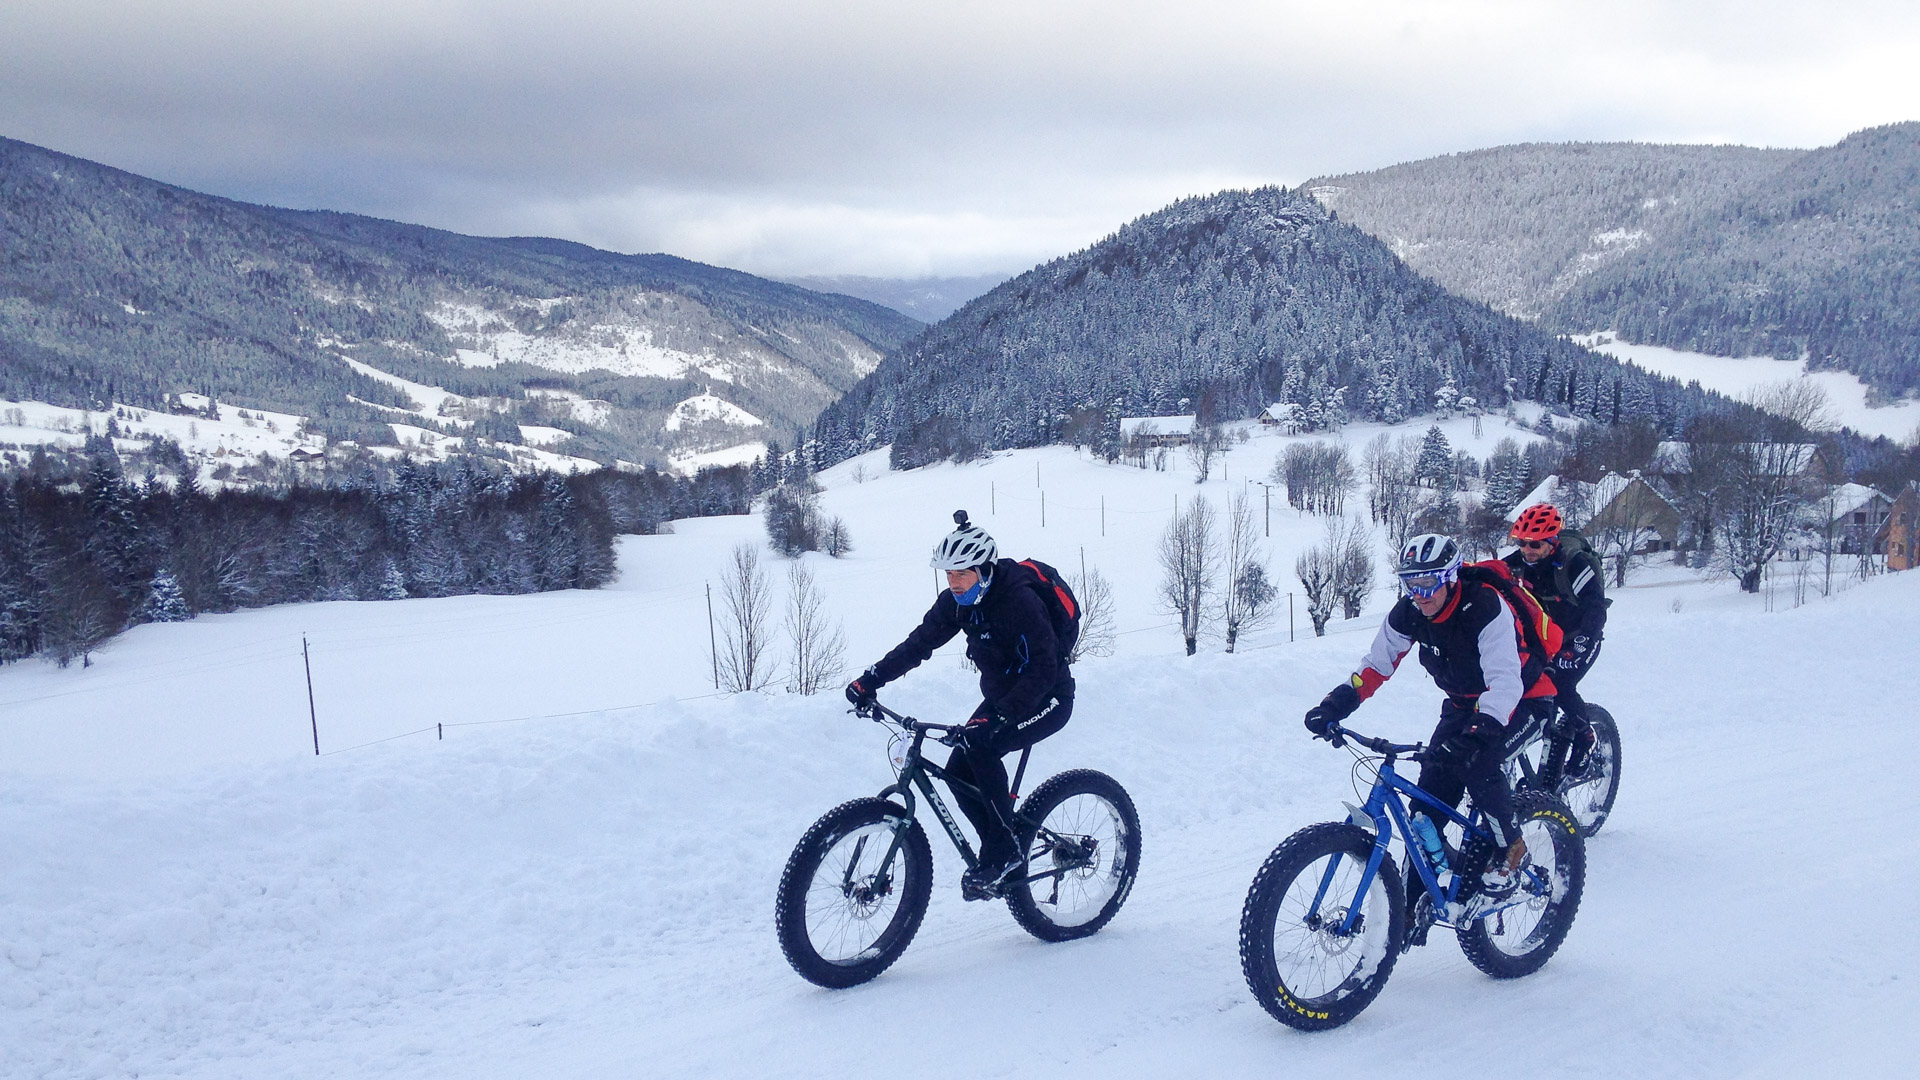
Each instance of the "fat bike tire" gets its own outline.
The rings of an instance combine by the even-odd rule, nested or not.
[[[1597,736],[1589,755],[1599,768],[1591,771],[1591,778],[1579,781],[1564,779],[1560,786],[1560,797],[1580,824],[1583,836],[1592,837],[1601,829],[1610,814],[1617,796],[1621,767],[1621,743],[1617,724],[1609,712],[1602,707],[1588,703],[1585,715]]]
[[[1275,1020],[1301,1031],[1321,1031],[1344,1025],[1365,1009],[1382,990],[1400,954],[1408,928],[1401,873],[1390,856],[1385,856],[1361,901],[1360,919],[1350,934],[1337,933],[1358,893],[1358,883],[1375,846],[1373,834],[1349,823],[1321,823],[1296,832],[1273,851],[1257,873],[1244,903],[1239,938],[1243,974],[1254,997]],[[1327,884],[1317,910],[1312,904]]]
[[[1052,943],[1090,936],[1105,926],[1125,903],[1136,879],[1141,852],[1141,831],[1135,806],[1122,785],[1101,772],[1082,769],[1058,773],[1038,786],[1020,804],[1018,840],[1027,854],[1027,878],[1008,886],[1005,899],[1015,921],[1035,938]]]
[[[1525,866],[1537,871],[1541,880],[1520,884],[1511,905],[1496,909],[1458,929],[1458,942],[1468,961],[1488,976],[1503,979],[1524,977],[1542,968],[1561,946],[1573,922],[1583,896],[1585,865],[1584,836],[1576,818],[1560,801],[1530,790],[1516,797],[1516,817],[1528,848]]]
[[[775,913],[777,936],[786,959],[802,978],[832,990],[857,985],[877,977],[899,957],[919,929],[928,904],[932,885],[932,858],[926,834],[901,805],[876,798],[862,798],[843,803],[812,824],[793,850],[778,886]],[[880,865],[901,822],[907,822],[906,832],[886,873]]]

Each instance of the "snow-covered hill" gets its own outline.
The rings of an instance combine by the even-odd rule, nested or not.
[[[1920,622],[1920,574],[1882,576],[1802,607],[1653,567],[1616,596],[1605,659],[1586,687],[1622,721],[1624,786],[1613,820],[1591,846],[1589,892],[1565,949],[1536,977],[1500,984],[1478,975],[1444,936],[1404,960],[1378,1003],[1345,1030],[1305,1037],[1274,1025],[1244,991],[1234,941],[1241,898],[1264,853],[1297,827],[1339,815],[1350,759],[1305,737],[1298,715],[1355,663],[1387,598],[1361,618],[1290,642],[1284,620],[1225,656],[1216,644],[1189,658],[1156,606],[1152,545],[1178,498],[1219,497],[1263,474],[1284,440],[1263,434],[1229,453],[1225,480],[1096,464],[1058,447],[894,474],[873,454],[825,473],[825,510],[847,520],[857,548],[844,561],[807,556],[861,667],[905,634],[937,587],[924,552],[965,506],[1011,551],[1075,570],[1082,551],[1117,587],[1119,651],[1081,664],[1076,718],[1035,755],[1035,777],[1081,764],[1109,771],[1134,792],[1144,824],[1143,876],[1115,923],[1082,943],[1039,945],[996,906],[960,902],[955,857],[936,848],[935,897],[921,935],[886,976],[854,991],[822,992],[791,974],[771,935],[772,890],[791,845],[819,812],[888,783],[883,732],[849,716],[836,694],[711,696],[704,593],[735,542],[765,543],[757,518],[701,519],[622,544],[622,581],[602,592],[287,607],[135,628],[79,672],[29,662],[0,672],[0,1073],[10,1076],[375,1077],[839,1077],[877,1065],[904,1076],[1346,1076],[1413,1067],[1442,1078],[1545,1069],[1564,1076],[1898,1075],[1920,1047],[1906,1020],[1920,1004],[1920,946],[1906,929],[1913,889],[1900,827],[1920,806],[1896,762],[1920,684],[1910,653]],[[952,646],[882,696],[929,719],[971,709],[973,683]],[[1438,692],[1410,670],[1362,710],[1362,725],[1410,739],[1430,730]],[[1282,577],[1320,522],[1275,507],[1272,564]],[[310,642],[322,757],[312,757],[301,636]]]

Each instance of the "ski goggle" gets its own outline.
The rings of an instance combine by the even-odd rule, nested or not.
[[[1427,573],[1410,576],[1401,576],[1400,580],[1407,595],[1422,599],[1430,598],[1440,591],[1451,579],[1452,575],[1444,573]]]

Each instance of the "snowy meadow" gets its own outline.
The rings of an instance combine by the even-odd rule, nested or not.
[[[1471,969],[1446,933],[1404,958],[1379,1001],[1346,1029],[1308,1037],[1275,1025],[1245,991],[1235,941],[1241,899],[1264,854],[1298,827],[1344,815],[1353,759],[1306,736],[1299,715],[1355,665],[1391,595],[1381,587],[1360,616],[1314,638],[1302,608],[1243,638],[1235,655],[1207,638],[1190,658],[1158,596],[1154,543],[1179,502],[1258,489],[1286,438],[1257,431],[1200,485],[1180,457],[1163,472],[1101,463],[1057,447],[891,474],[879,452],[823,473],[823,511],[846,520],[855,547],[844,559],[805,555],[858,671],[906,634],[938,588],[925,553],[963,507],[1012,555],[1098,569],[1115,588],[1115,653],[1082,662],[1074,721],[1036,751],[1026,786],[1070,766],[1106,770],[1134,794],[1145,834],[1139,884],[1114,923],[1086,941],[1044,946],[1017,928],[1002,905],[961,902],[958,858],[935,836],[935,896],[920,935],[886,975],[852,991],[820,991],[787,968],[772,934],[773,890],[792,844],[818,814],[891,781],[883,730],[849,715],[840,694],[716,693],[706,604],[736,543],[758,544],[778,595],[785,578],[758,516],[700,519],[620,543],[620,579],[601,591],[282,607],[137,627],[100,650],[85,671],[32,661],[0,670],[0,1072],[8,1077],[838,1077],[868,1067],[906,1076],[1344,1076],[1404,1067],[1447,1078],[1538,1067],[1566,1076],[1896,1075],[1920,1046],[1907,1021],[1920,1006],[1920,946],[1907,929],[1915,891],[1898,824],[1920,812],[1914,784],[1890,769],[1919,699],[1920,574],[1882,575],[1797,607],[1664,565],[1640,568],[1616,594],[1603,661],[1582,688],[1620,720],[1625,755],[1615,815],[1590,845],[1588,892],[1566,946],[1539,975],[1499,984]],[[978,698],[955,642],[881,698],[925,720],[962,717]],[[1410,665],[1356,716],[1354,726],[1411,741],[1431,730],[1440,694]],[[1285,507],[1274,493],[1268,566],[1284,590],[1323,522]],[[1514,428],[1449,421],[1452,444],[1482,457]],[[302,640],[308,647],[321,756],[314,755]]]

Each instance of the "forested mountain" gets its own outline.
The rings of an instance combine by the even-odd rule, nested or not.
[[[1409,265],[1451,290],[1522,318],[1537,318],[1586,275],[1625,258],[1701,207],[1720,205],[1734,188],[1773,176],[1806,151],[1722,146],[1572,143],[1515,145],[1427,159],[1365,173],[1309,180],[1314,196],[1344,220],[1382,239]]]
[[[1811,367],[1847,370],[1889,394],[1920,390],[1920,122],[1856,132],[1836,145],[1807,153],[1764,181],[1750,181],[1719,205],[1702,207],[1659,234],[1632,258],[1601,268],[1547,310],[1545,323],[1563,330],[1615,329],[1629,340],[1725,355],[1767,354],[1784,358],[1808,357]]]
[[[98,409],[112,402],[164,410],[166,394],[202,393],[230,404],[304,414],[319,433],[367,442],[392,442],[386,420],[436,426],[433,415],[400,416],[394,408],[429,414],[400,387],[351,367],[347,360],[469,398],[442,430],[517,441],[518,422],[571,432],[568,454],[645,461],[717,433],[662,430],[676,403],[709,390],[781,431],[800,427],[922,324],[885,307],[662,255],[620,255],[554,239],[474,237],[347,214],[274,209],[203,195],[12,140],[0,141],[0,397]],[[744,429],[732,441],[761,437]]]
[[[1920,122],[1863,130],[1833,146],[1810,151],[1629,144],[1522,145],[1461,154],[1309,182],[1317,197],[1346,220],[1381,238],[1416,269],[1452,289],[1563,333],[1615,329],[1627,340],[1724,355],[1808,356],[1813,367],[1849,370],[1889,394],[1920,387]]]
[[[1094,425],[1110,432],[1120,414],[1173,414],[1197,410],[1220,419],[1249,417],[1271,402],[1295,402],[1314,426],[1336,426],[1347,417],[1396,421],[1432,408],[1445,387],[1495,409],[1520,396],[1602,419],[1647,416],[1674,430],[1705,403],[1702,395],[1605,358],[1457,295],[1409,269],[1380,241],[1331,217],[1305,190],[1264,189],[1189,199],[1137,220],[1087,250],[1044,264],[979,298],[892,355],[820,418],[814,433],[823,458],[831,460],[881,442],[912,448],[908,460],[1055,441]]]
[[[888,278],[854,275],[795,277],[782,279],[816,291],[848,295],[877,303],[928,323],[939,321],[972,299],[983,294],[1012,275],[1004,273],[957,277]]]

